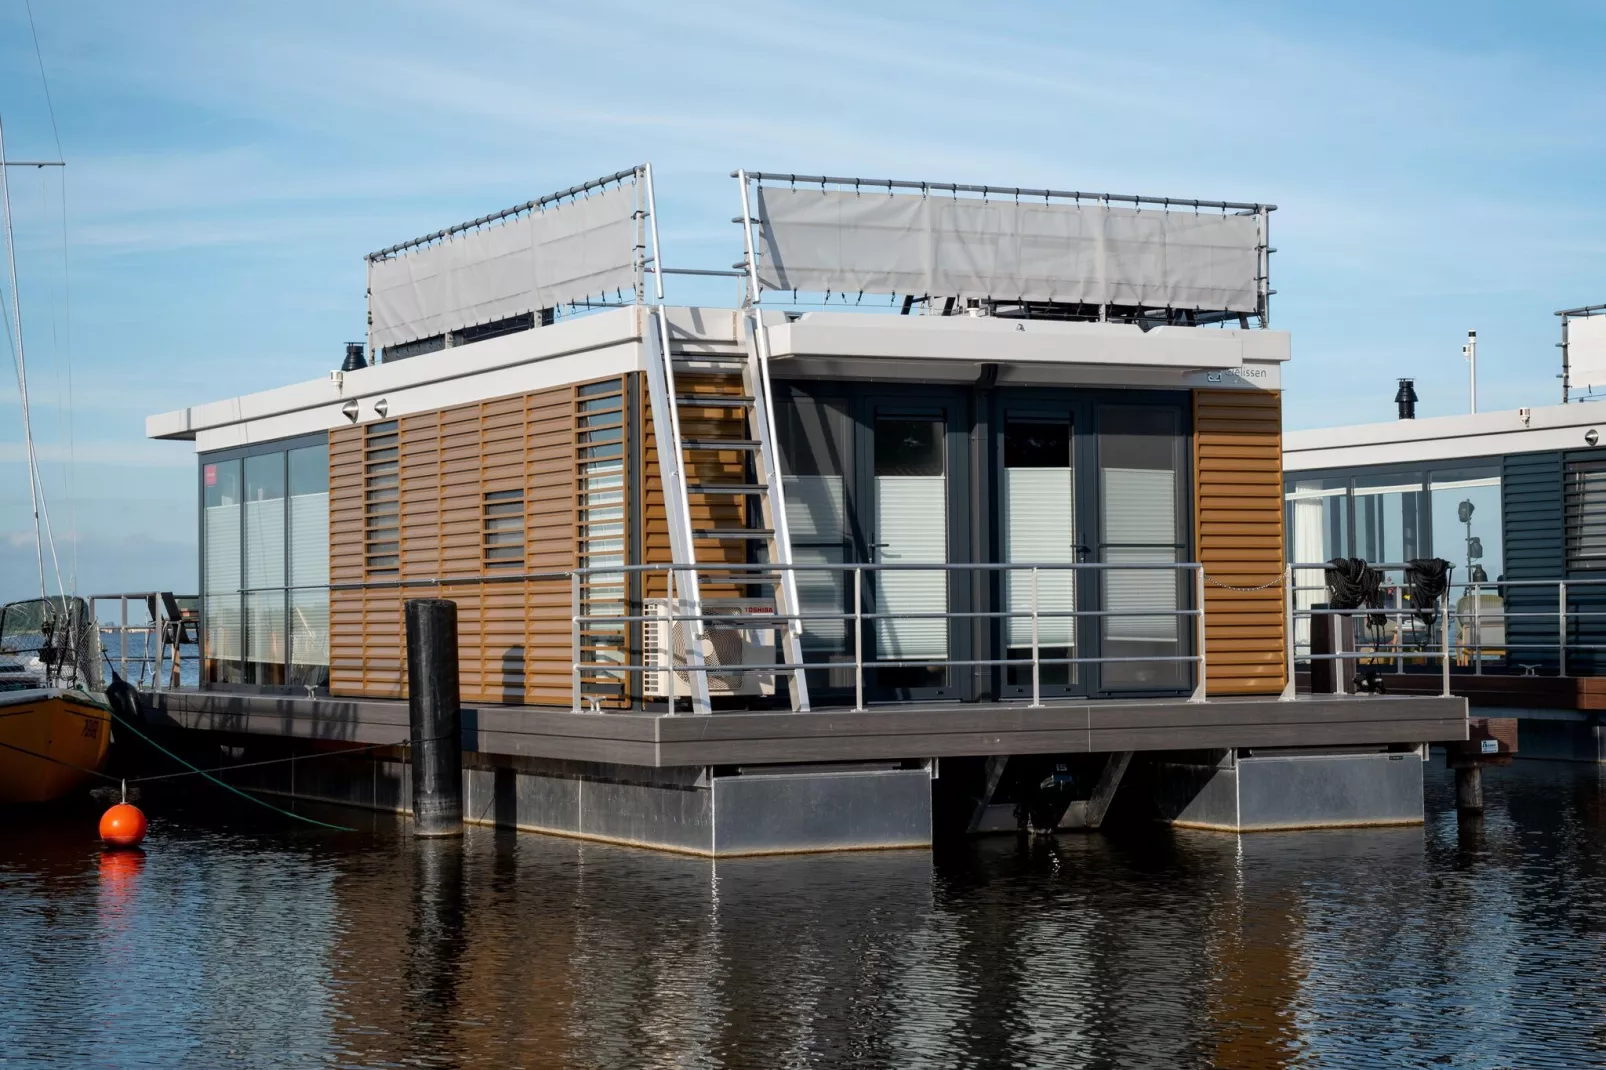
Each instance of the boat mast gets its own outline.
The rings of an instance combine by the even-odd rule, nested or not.
[[[3,204],[3,216],[16,338],[16,365],[25,447],[25,458],[28,475],[41,599],[47,596],[39,502],[40,490],[38,484],[25,369],[25,359],[18,280],[4,146],[3,121],[0,121],[0,200]]]

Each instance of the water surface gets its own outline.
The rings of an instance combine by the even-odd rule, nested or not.
[[[153,827],[145,856],[102,854],[93,838],[94,812],[6,818],[0,830],[0,1066],[836,1067],[1586,1066],[1606,1064],[1606,782],[1595,766],[1525,763],[1485,774],[1490,811],[1480,827],[1457,826],[1446,771],[1431,766],[1426,828],[1228,836],[1147,828],[1047,842],[973,841],[954,849],[714,862],[477,828],[461,844],[417,842],[392,818],[330,810],[362,832],[324,833],[199,794],[148,798]]]

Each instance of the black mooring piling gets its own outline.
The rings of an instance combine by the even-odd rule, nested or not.
[[[441,599],[416,599],[407,601],[405,608],[412,760],[412,799],[415,835],[423,838],[462,835],[463,787],[456,603]]]
[[[1459,812],[1482,814],[1484,807],[1481,772],[1481,766],[1475,763],[1455,768],[1456,807]]]

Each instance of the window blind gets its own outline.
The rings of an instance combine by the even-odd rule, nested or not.
[[[1005,470],[1005,561],[1011,563],[1054,564],[1075,562],[1074,476],[1068,468],[1014,468]],[[1032,573],[1025,571],[1010,571],[1006,576],[1009,612],[1027,616],[1012,616],[1007,623],[1009,647],[1030,647],[1032,640]],[[1037,574],[1038,613],[1067,612],[1075,610],[1075,577],[1073,571],[1042,570]],[[1074,647],[1075,622],[1073,617],[1039,617],[1039,646]]]
[[[878,475],[877,480],[877,538],[882,544],[879,560],[887,564],[945,564],[947,559],[946,481],[943,476]],[[942,613],[948,610],[946,573],[940,569],[931,571],[886,571],[878,575],[878,614]],[[947,621],[940,618],[916,619],[888,619],[881,617],[876,623],[878,657],[890,659],[933,660],[948,656]]]
[[[1149,564],[1172,563],[1177,561],[1176,476],[1172,470],[1119,468],[1103,469],[1105,562],[1109,564]],[[1178,608],[1178,584],[1175,569],[1118,570],[1112,569],[1105,571],[1105,608],[1112,613],[1130,613],[1148,610],[1174,610]],[[1178,632],[1175,615],[1151,616],[1108,616],[1105,631],[1107,638],[1175,642]]]

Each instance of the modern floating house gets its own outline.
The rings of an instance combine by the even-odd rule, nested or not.
[[[1162,818],[1223,830],[1421,820],[1425,743],[1466,738],[1465,701],[1448,697],[1294,696],[1285,568],[1280,383],[1290,338],[1269,328],[1269,205],[738,172],[731,187],[733,269],[670,268],[661,257],[651,168],[639,167],[369,255],[369,338],[326,378],[150,417],[150,437],[194,442],[201,516],[203,683],[151,696],[162,723],[255,752],[402,743],[407,733],[402,605],[427,595],[457,602],[470,819],[707,854],[924,845],[938,832],[1097,823],[1119,788]],[[275,774],[261,788],[386,808],[406,808],[400,752],[379,751]],[[743,290],[735,307],[666,301],[664,289],[721,278]],[[1058,809],[1040,795],[1072,785]]]
[[[1386,594],[1398,599],[1403,562],[1435,556],[1452,562],[1448,639],[1439,631],[1429,645],[1449,647],[1449,689],[1468,698],[1477,715],[1518,720],[1522,754],[1606,762],[1606,739],[1597,712],[1606,705],[1606,522],[1606,414],[1588,401],[1591,388],[1606,384],[1606,305],[1558,312],[1562,320],[1563,404],[1416,420],[1412,383],[1402,380],[1397,421],[1287,433],[1283,442],[1289,562],[1307,566],[1339,557],[1358,557],[1383,567]],[[1390,625],[1360,642],[1377,652],[1385,687],[1397,693],[1440,691],[1437,666],[1391,656],[1412,644]],[[1296,568],[1301,608],[1327,600],[1320,570]]]

